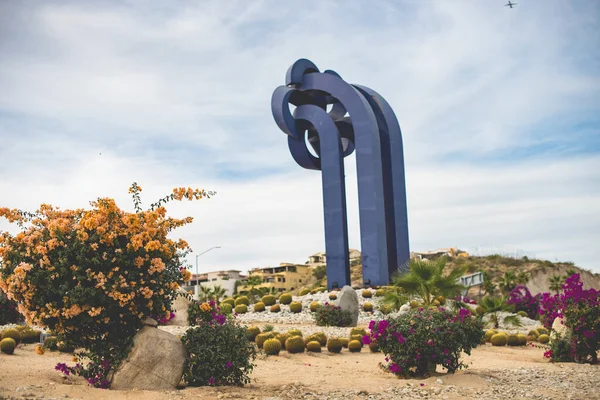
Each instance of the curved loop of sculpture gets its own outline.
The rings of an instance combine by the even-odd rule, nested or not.
[[[347,226],[343,158],[356,151],[359,201],[363,275],[366,284],[381,285],[389,282],[390,274],[408,260],[408,235],[401,134],[395,115],[385,100],[369,88],[347,84],[336,72],[327,70],[321,74],[315,64],[305,59],[299,59],[286,72],[286,86],[280,86],[274,91],[271,103],[274,119],[281,130],[288,135],[288,144],[294,160],[304,168],[322,171],[328,284],[330,288],[350,284],[349,271]],[[293,114],[289,105],[297,106]],[[307,142],[316,155],[311,154]]]

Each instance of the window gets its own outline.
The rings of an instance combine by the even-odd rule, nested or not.
[[[217,281],[217,278],[212,278],[212,281]]]

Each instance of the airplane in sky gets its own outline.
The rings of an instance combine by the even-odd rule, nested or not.
[[[507,4],[504,5],[507,6],[511,8],[511,9],[519,3],[513,3],[509,0]]]

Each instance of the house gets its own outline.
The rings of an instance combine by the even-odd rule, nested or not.
[[[200,286],[212,288],[216,286],[219,286],[225,289],[227,296],[232,296],[235,290],[236,282],[248,278],[240,273],[242,272],[238,270],[224,270],[222,271],[216,271],[199,274],[192,274],[192,277],[185,289],[188,290],[195,286],[197,281]]]
[[[326,253],[324,252],[319,252],[309,256],[308,264],[326,264]],[[353,249],[349,249],[349,257],[350,261],[356,260],[360,260],[361,256],[361,252],[359,250]]]
[[[451,247],[449,248],[441,248],[439,249],[420,252],[411,252],[410,257],[411,259],[432,260],[442,256],[445,256],[453,258],[456,257],[469,257],[469,255],[466,251],[460,250],[455,247]]]
[[[250,270],[248,278],[255,277],[260,277],[262,283],[256,286],[258,288],[273,288],[279,292],[285,292],[293,290],[303,286],[308,281],[312,275],[312,267],[307,265],[286,263],[282,263],[277,267],[258,268]],[[241,293],[250,289],[249,285],[241,285],[237,290]]]

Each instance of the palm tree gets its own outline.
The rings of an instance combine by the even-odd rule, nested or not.
[[[219,285],[215,285],[212,290],[212,299],[213,297],[218,305],[220,302],[221,298],[225,297],[227,292],[226,289],[225,289]]]
[[[503,277],[500,278],[500,281],[499,286],[502,292],[502,293],[507,294],[516,286],[515,282],[516,278],[515,274],[511,271],[506,271]]]
[[[502,296],[486,296],[481,300],[479,305],[484,308],[485,312],[490,314],[490,322],[496,330],[499,326],[498,311],[513,311],[513,306],[506,303],[506,298]],[[507,316],[502,320],[506,324],[511,324],[518,327],[523,325],[519,321],[517,316]]]
[[[483,271],[482,275],[483,279],[483,288],[487,296],[488,295],[492,295],[494,292],[496,288],[496,286],[493,282],[492,278],[488,271]]]
[[[409,271],[405,273],[396,273],[392,280],[393,285],[404,290],[405,293],[419,295],[427,306],[432,302],[434,296],[441,295],[448,297],[453,297],[458,294],[465,287],[457,282],[460,277],[464,275],[466,268],[462,267],[451,270],[448,275],[443,275],[443,271],[446,263],[446,258],[442,257],[432,261],[424,260],[411,260],[409,263]]]
[[[383,304],[388,306],[394,310],[399,310],[401,306],[407,302],[408,298],[402,291],[399,287],[392,287],[385,291],[383,300]]]
[[[204,302],[210,299],[210,298],[212,294],[212,289],[209,287],[205,286],[201,286],[200,291],[199,298],[200,296],[200,301]]]
[[[515,281],[517,284],[521,284],[524,285],[529,281],[530,277],[530,273],[523,271],[522,271],[517,274]]]
[[[557,295],[558,294],[559,294],[563,284],[564,284],[565,279],[563,276],[555,275],[549,278],[550,286],[550,290],[555,291]]]
[[[571,268],[567,270],[565,276],[564,275],[565,279],[566,279],[570,278],[572,275],[577,274],[577,271],[575,269]]]

